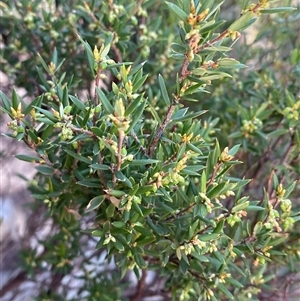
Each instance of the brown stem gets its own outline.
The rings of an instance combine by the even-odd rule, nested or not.
[[[143,0],[139,0],[139,2],[137,4],[134,12],[133,15],[136,15],[138,12],[140,8],[143,3]]]
[[[227,30],[226,30],[217,37],[203,44],[196,48],[195,49],[193,52],[195,54],[199,53],[202,50],[210,46],[211,46],[227,36],[229,31]],[[183,63],[181,71],[180,82],[181,82],[188,76],[190,72],[188,71],[189,59],[187,54]]]
[[[219,41],[227,36],[229,32],[230,31],[226,30],[225,31],[215,38],[207,42],[195,49],[195,53],[197,53],[206,48],[213,45]]]
[[[96,135],[92,132],[88,130],[86,130],[82,128],[78,128],[70,124],[68,124],[68,129],[69,127],[72,131],[85,134],[93,138],[93,139],[97,139],[97,135]]]
[[[147,270],[142,270],[142,274],[137,286],[137,290],[135,294],[131,297],[130,301],[138,301],[142,299],[143,294],[146,283]]]
[[[148,148],[147,152],[150,158],[151,158],[155,150],[157,144],[161,136],[162,135],[171,119],[173,113],[175,109],[175,105],[171,105],[168,110],[166,116],[164,120],[157,131],[151,143]]]
[[[99,103],[99,100],[98,95],[96,89],[96,88],[100,88],[100,79],[101,79],[100,77],[102,70],[100,67],[100,63],[98,63],[97,74],[96,73],[95,84],[95,93],[94,91],[95,95],[94,97],[95,101],[95,105],[96,107]]]
[[[213,174],[212,175],[207,183],[206,187],[207,187],[208,189],[209,185],[211,185],[214,180],[216,176],[217,172],[219,169],[221,165],[221,164],[222,163],[218,162],[215,167],[213,171]]]
[[[146,148],[143,147],[135,132],[131,131],[130,135],[139,146],[140,150],[146,155],[147,155],[147,151]]]
[[[116,182],[116,172],[121,170],[122,158],[122,154],[121,154],[123,142],[125,135],[124,136],[124,131],[120,130],[117,132],[119,133],[118,142],[117,160],[117,164],[116,168],[114,172],[113,181],[114,185]]]

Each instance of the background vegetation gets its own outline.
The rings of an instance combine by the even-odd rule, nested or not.
[[[173,1],[43,1],[1,1],[2,15],[0,22],[2,41],[1,70],[9,76],[12,84],[26,89],[30,102],[25,101],[13,90],[11,95],[1,92],[3,114],[11,117],[6,135],[25,142],[35,155],[21,154],[16,157],[35,165],[37,173],[28,183],[35,201],[31,204],[38,229],[29,228],[21,255],[22,269],[16,278],[2,288],[1,295],[12,299],[23,292],[22,284],[28,282],[33,300],[139,300],[151,296],[167,300],[292,300],[299,274],[299,237],[300,109],[299,80],[300,72],[299,9],[290,10],[291,1],[280,1],[280,8],[275,1]],[[255,29],[253,33],[242,33],[250,26]],[[253,22],[259,17],[257,28]]]

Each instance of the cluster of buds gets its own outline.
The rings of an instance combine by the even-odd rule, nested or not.
[[[12,106],[11,108],[11,112],[13,116],[14,119],[18,121],[20,121],[24,116],[24,114],[22,112],[22,107],[21,103],[19,103],[17,109],[15,110]]]
[[[228,35],[231,39],[233,41],[240,38],[241,34],[240,32],[236,31],[234,31],[228,30],[227,37]]]
[[[173,170],[176,175],[178,173],[187,166],[186,164],[189,157],[188,153],[186,154],[184,154],[183,158],[177,162],[176,166]]]
[[[190,6],[190,13],[187,20],[188,24],[194,27],[199,23],[205,19],[207,17],[209,10],[207,7],[202,13],[198,14],[196,13],[196,9],[194,4],[193,1],[191,1]]]
[[[256,4],[253,3],[248,6],[248,8],[244,11],[243,12],[243,13],[248,12],[252,12],[258,14],[260,14],[260,10],[263,9],[267,8],[269,5],[268,1],[270,0],[261,0]]]
[[[178,173],[171,170],[170,171],[169,173],[159,172],[155,173],[153,176],[155,183],[154,181],[153,188],[153,192],[156,192],[158,188],[163,187],[168,187],[171,185],[169,184],[177,185],[185,182],[184,177],[183,177]]]
[[[281,215],[269,202],[268,209],[269,212],[267,220],[264,222],[264,226],[268,229],[272,229],[275,228],[277,232],[281,232],[282,230],[281,226],[279,225],[279,221],[285,230],[287,230],[292,227],[294,223],[294,219],[290,216],[292,205],[291,201],[288,199],[284,198],[286,191],[283,187],[281,183],[280,183],[276,189],[276,195],[277,199],[280,203],[280,208],[282,211]]]
[[[210,68],[214,69],[218,68],[219,64],[218,63],[211,60],[208,61],[203,64],[202,65],[201,67],[205,69],[209,69]]]
[[[200,197],[202,202],[205,206],[208,213],[211,213],[212,211],[212,209],[214,206],[210,199],[207,197],[205,193],[201,192],[199,193],[199,197]]]
[[[104,243],[103,241],[103,245],[107,245],[108,244],[112,241],[112,242],[116,242],[116,241],[115,237],[110,234],[112,233],[106,233]]]
[[[109,116],[113,123],[119,131],[126,132],[130,125],[130,121],[128,117],[125,117],[125,108],[122,99],[118,99],[115,104],[114,109],[114,115],[110,114]]]
[[[140,24],[139,27],[139,40],[141,44],[140,52],[143,58],[145,58],[149,57],[150,53],[150,49],[149,44],[150,46],[153,41],[157,41],[158,39],[158,35],[162,32],[160,31],[156,32],[154,31],[150,31],[148,27],[144,24]]]
[[[191,241],[190,243],[194,246],[196,246],[201,249],[203,249],[206,245],[206,243],[202,241],[196,236],[191,240]]]
[[[135,202],[137,204],[141,204],[141,200],[140,197],[135,196],[131,196],[129,195],[121,202],[123,206],[124,203],[124,207],[121,208],[125,210],[126,211],[130,211],[132,207],[132,203]]]
[[[31,9],[32,8],[27,8],[27,10],[26,14],[24,18],[24,20],[27,25],[28,29],[34,29],[36,25],[35,24],[36,13],[32,12]]]
[[[210,288],[206,288],[205,293],[205,297],[209,300],[211,300],[212,297],[214,297],[214,293]]]
[[[255,117],[251,120],[244,120],[242,121],[243,125],[241,128],[241,130],[243,134],[246,138],[255,131],[260,129],[261,127],[262,129],[262,121],[259,119]]]
[[[228,153],[229,149],[228,151],[228,147],[225,147],[225,148],[222,152],[220,156],[219,161],[223,163],[231,161],[231,160],[235,157],[229,154]]]
[[[118,17],[119,16],[125,12],[127,11],[123,5],[118,5],[114,3],[112,2],[114,1],[109,0],[108,2],[110,10],[110,13],[108,15],[108,19],[110,23],[113,23]]]
[[[276,191],[276,195],[279,200],[282,200],[283,199],[286,192],[286,191],[283,187],[282,183],[280,183],[277,188]]]
[[[53,76],[56,70],[56,65],[52,62],[50,62],[49,66],[48,64],[49,75]]]
[[[60,137],[62,141],[66,141],[71,140],[74,136],[73,131],[69,128],[68,127],[66,124],[62,123],[59,122],[54,125],[54,127],[59,128],[61,128],[61,131],[58,136]]]
[[[18,124],[17,120],[13,120],[13,121],[7,123],[7,127],[12,130],[13,130],[13,137],[16,137],[19,133],[23,133],[24,132],[24,128],[20,125]]]
[[[299,100],[291,107],[286,107],[283,111],[284,116],[288,119],[291,120],[297,121],[299,120],[300,104],[300,100]]]
[[[229,273],[223,273],[219,275],[218,276],[216,279],[218,282],[222,283],[226,283],[226,278],[230,278],[231,276],[231,274]]]
[[[243,217],[247,216],[247,212],[244,210],[240,210],[242,211],[239,211],[229,215],[229,217],[227,219],[228,224],[232,227],[236,224],[234,223],[240,222],[242,218]]]
[[[280,216],[278,211],[275,209],[273,207],[270,203],[268,206],[269,215],[268,213],[268,219],[264,222],[264,226],[268,229],[272,229],[275,228],[277,232],[282,232],[282,230],[280,226],[278,221]]]
[[[235,196],[235,192],[234,191],[229,189],[230,190],[228,190],[224,193],[215,198],[215,201],[219,203],[220,203],[220,202],[219,198],[220,199],[224,200],[231,196]],[[236,184],[231,183],[232,186],[236,186]]]
[[[193,133],[192,133],[188,135],[186,133],[182,136],[181,141],[184,143],[188,143],[186,144],[190,143],[190,142],[193,137]]]

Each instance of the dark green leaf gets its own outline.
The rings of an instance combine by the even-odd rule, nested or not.
[[[19,155],[14,156],[20,160],[30,162],[38,163],[43,160],[41,158],[36,156],[26,155],[19,154]]]
[[[85,111],[85,107],[86,108],[84,104],[76,97],[71,95],[69,95],[70,100],[71,100],[76,107],[81,111]]]
[[[91,164],[91,160],[84,156],[78,154],[73,151],[68,149],[65,149],[63,150],[71,156],[80,161],[84,162],[88,164]]]
[[[86,212],[88,212],[92,211],[96,209],[102,204],[106,197],[104,196],[106,195],[99,195],[101,196],[94,197],[94,198],[90,200],[89,204],[87,205]]]
[[[170,103],[170,98],[169,98],[165,83],[163,78],[159,73],[158,78],[159,84],[162,95],[162,97],[164,101],[167,106],[170,106],[171,102]]]
[[[185,22],[187,21],[188,17],[188,16],[181,8],[174,4],[169,2],[166,2],[169,7],[179,18],[180,19]]]
[[[101,101],[102,104],[104,108],[107,112],[108,114],[112,114],[114,113],[114,109],[113,107],[102,90],[97,87],[96,86],[96,91],[100,101]]]

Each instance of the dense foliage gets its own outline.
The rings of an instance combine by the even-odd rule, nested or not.
[[[39,284],[39,274],[48,269],[60,281],[42,286],[35,300],[141,300],[147,293],[146,273],[153,271],[165,280],[164,285],[156,293],[167,300],[255,300],[275,297],[272,282],[282,267],[290,266],[289,275],[296,271],[299,258],[299,205],[300,143],[299,96],[300,52],[295,27],[300,14],[289,7],[276,7],[272,0],[246,1],[226,8],[222,2],[210,0],[203,1],[183,0],[166,2],[157,0],[135,1],[44,1],[0,1],[4,16],[0,20],[4,46],[1,59],[4,72],[14,79],[14,84],[25,87],[32,100],[28,105],[14,90],[10,98],[1,91],[2,111],[11,117],[8,136],[24,141],[37,155],[20,154],[17,158],[36,164],[37,174],[29,185],[37,204],[44,203],[56,228],[40,243],[44,252],[31,248],[23,251],[23,264],[28,277]],[[257,40],[247,45],[243,33],[259,17],[261,21]],[[128,284],[121,279],[132,269],[139,281],[133,293],[124,293]],[[95,257],[102,258],[104,253],[107,262],[113,261],[114,270],[89,268]],[[78,296],[67,297],[69,288],[62,280],[67,276],[82,280],[74,289]],[[97,252],[88,256],[82,243],[87,237],[96,243]],[[78,258],[84,258],[79,267],[83,273],[79,277],[72,275]],[[282,24],[280,31],[273,23]]]

